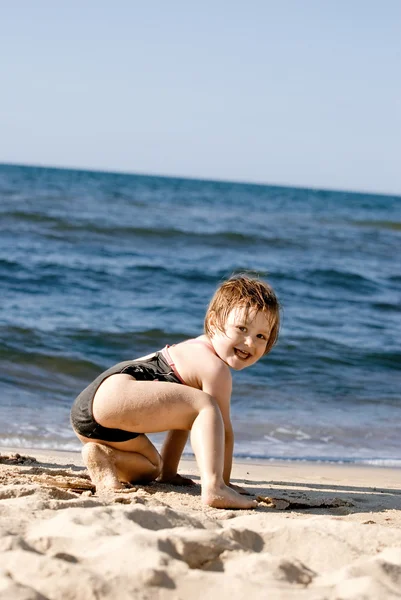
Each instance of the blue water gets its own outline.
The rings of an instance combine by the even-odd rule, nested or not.
[[[245,457],[351,461],[401,465],[401,307],[401,197],[397,197],[144,176],[0,165],[0,445],[74,450],[80,447],[69,426],[69,410],[74,397],[101,371],[119,361],[134,358],[201,333],[205,308],[218,283],[235,271],[251,270],[270,280],[283,306],[283,325],[278,345],[257,365],[234,375],[232,414],[236,436],[235,455]]]

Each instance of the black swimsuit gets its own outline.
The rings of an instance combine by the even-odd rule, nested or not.
[[[166,348],[144,359],[121,362],[110,368],[98,376],[90,385],[86,387],[76,399],[71,409],[71,422],[74,429],[77,433],[85,437],[104,441],[121,442],[136,438],[140,433],[131,432],[119,429],[103,427],[95,421],[92,410],[93,400],[98,389],[105,379],[112,375],[122,373],[131,375],[138,381],[158,381],[185,384],[177,372]]]

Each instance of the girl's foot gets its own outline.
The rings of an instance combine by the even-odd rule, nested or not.
[[[206,505],[217,508],[248,509],[255,508],[257,505],[257,501],[253,499],[247,498],[239,494],[229,487],[224,485],[223,487],[217,488],[202,489],[202,502]]]
[[[106,446],[94,442],[90,442],[85,444],[82,450],[83,461],[89,472],[90,477],[93,483],[96,487],[96,492],[115,490],[120,490],[126,487],[118,478],[112,449]]]

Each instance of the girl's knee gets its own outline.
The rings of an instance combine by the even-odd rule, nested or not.
[[[162,470],[162,460],[161,456],[157,450],[153,445],[154,444],[150,444],[146,449],[138,452],[143,455],[147,460],[149,464],[149,472],[152,478],[153,479],[157,478],[160,474]]]
[[[162,468],[162,459],[159,453],[156,450],[155,454],[150,460],[151,463],[154,468],[154,472],[156,473],[155,478],[160,475]]]
[[[202,391],[200,396],[198,398],[197,409],[198,407],[199,412],[204,409],[220,410],[217,402],[214,397],[207,393]]]
[[[150,457],[147,455],[143,455],[147,460],[146,466],[143,471],[139,476],[139,480],[144,482],[148,482],[153,481],[161,474],[162,470],[162,461],[161,457],[157,452],[157,456]],[[135,482],[135,478],[133,482]]]
[[[162,471],[162,461],[156,465],[155,464],[152,473],[152,480],[158,479],[156,478],[159,477]]]
[[[84,462],[86,462],[87,458],[93,454],[99,447],[102,444],[100,444],[96,442],[89,441],[91,442],[87,442],[83,441],[84,444],[81,450],[81,452]]]

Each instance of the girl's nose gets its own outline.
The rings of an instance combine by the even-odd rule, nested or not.
[[[254,346],[254,341],[252,337],[250,336],[248,336],[245,341],[247,346],[251,348]]]

